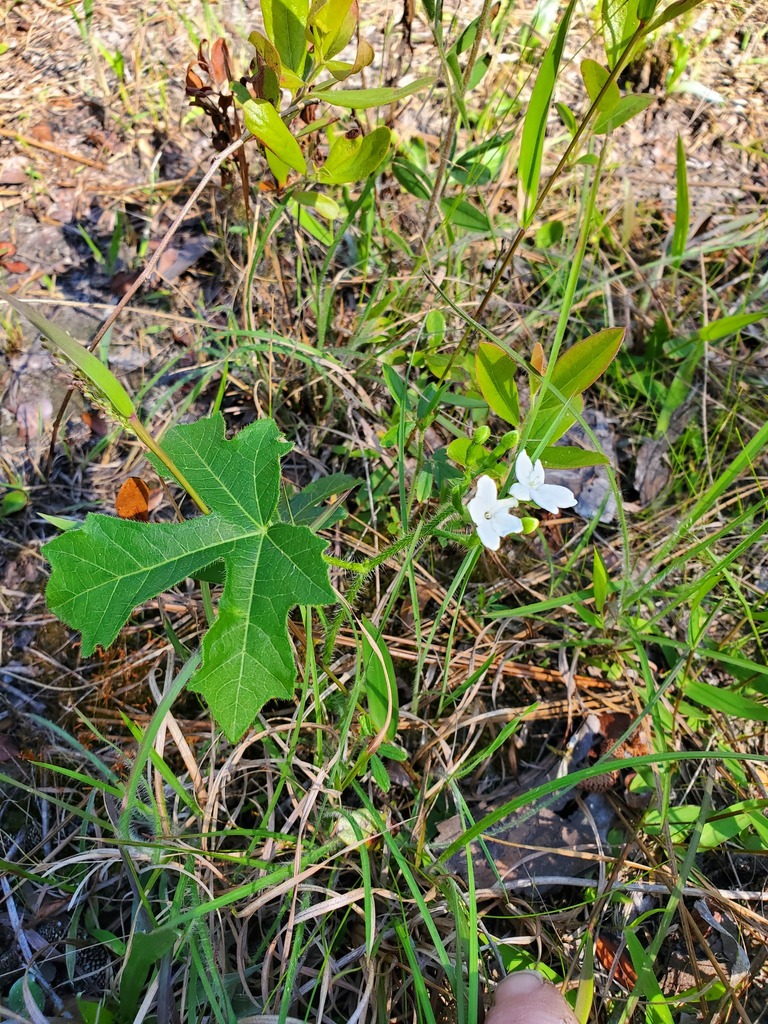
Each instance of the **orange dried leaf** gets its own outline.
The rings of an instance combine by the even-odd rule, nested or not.
[[[149,489],[142,479],[137,477],[129,477],[121,487],[116,498],[115,505],[117,513],[120,518],[144,522],[148,521],[148,511]]]

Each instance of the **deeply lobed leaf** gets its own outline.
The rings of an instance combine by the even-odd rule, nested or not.
[[[277,514],[280,482],[279,460],[291,446],[281,438],[273,420],[262,420],[244,429],[233,440],[225,440],[223,418],[219,415],[170,430],[163,440],[163,449],[213,511],[209,515],[178,524],[144,524],[91,513],[82,528],[62,534],[42,549],[53,567],[46,598],[52,610],[83,635],[83,653],[91,653],[97,644],[109,646],[134,608],[218,560],[225,562],[226,578],[217,619],[203,640],[203,662],[190,687],[203,694],[228,737],[234,741],[242,734],[268,699],[291,697],[297,676],[286,624],[287,614],[295,604],[320,605],[335,600],[321,552],[327,544],[305,527],[280,522]]]

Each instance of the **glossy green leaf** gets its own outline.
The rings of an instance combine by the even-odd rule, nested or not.
[[[643,112],[656,101],[656,96],[652,94],[630,94],[622,97],[613,109],[600,115],[593,129],[596,135],[606,134],[620,127],[638,114]]]
[[[250,98],[241,105],[246,127],[265,147],[276,155],[278,159],[293,169],[305,174],[307,169],[304,157],[299,145],[272,104],[266,100],[257,100]]]
[[[329,248],[333,243],[333,232],[324,222],[315,217],[308,207],[300,205],[291,197],[286,204],[286,208],[296,219],[300,227],[308,233],[325,248]]]
[[[676,152],[676,181],[677,185],[676,198],[676,210],[674,232],[670,247],[670,254],[673,258],[678,263],[686,251],[690,216],[690,204],[687,179],[687,170],[685,150],[681,136],[678,133]]]
[[[572,15],[576,0],[570,0],[562,20],[544,55],[535,82],[523,125],[519,164],[519,217],[522,227],[530,225],[537,197],[548,117],[558,71]]]
[[[541,452],[540,457],[544,468],[551,469],[573,470],[579,468],[610,464],[609,459],[603,454],[573,446],[564,445],[560,446],[548,446]]]
[[[535,236],[535,243],[538,248],[547,249],[556,246],[562,239],[564,232],[564,226],[562,221],[558,220],[554,220],[543,223],[536,231]]]
[[[322,216],[330,220],[336,219],[341,216],[341,211],[339,206],[331,197],[319,192],[309,191],[294,191],[291,198],[298,204],[315,210]]]
[[[329,104],[350,109],[366,109],[388,104],[407,97],[429,86],[434,80],[434,76],[424,76],[405,86],[399,87],[387,87],[351,90],[340,90],[334,89],[316,90],[314,96]]]
[[[350,138],[345,135],[339,135],[332,146],[325,164],[318,171],[318,179],[324,182],[340,184],[364,180],[376,171],[385,158],[391,144],[391,131],[385,126],[380,126],[368,134]]]
[[[355,60],[351,63],[346,61],[330,60],[326,61],[326,67],[337,81],[343,81],[352,75],[356,74],[373,63],[375,56],[374,50],[367,41],[361,39],[358,43]]]
[[[190,686],[203,694],[230,740],[239,738],[266,701],[274,697],[291,698],[297,674],[286,626],[287,613],[295,604],[322,605],[335,599],[321,554],[327,543],[304,527],[281,523],[277,514],[280,479],[279,459],[290,449],[271,419],[258,420],[230,440],[225,440],[223,416],[219,415],[170,429],[163,438],[163,449],[212,509],[212,514],[177,523],[140,523],[90,513],[81,529],[69,531],[46,545],[43,550],[53,569],[46,594],[51,610],[82,634],[82,652],[90,655],[97,644],[109,647],[133,609],[223,558],[227,575],[217,620],[204,637],[202,664]]]
[[[491,409],[499,416],[513,426],[518,426],[520,421],[519,397],[515,379],[517,368],[516,363],[499,347],[491,343],[483,342],[478,347],[475,363],[475,369],[479,388]]]
[[[574,135],[578,129],[578,123],[575,116],[569,107],[564,103],[558,101],[555,105],[557,111],[564,125],[571,135]]]
[[[86,392],[97,404],[113,412],[115,416],[125,422],[135,413],[135,407],[127,392],[107,367],[83,345],[41,314],[36,308],[0,290],[0,297],[38,329],[50,342],[56,354],[63,358],[72,367]]]
[[[397,734],[399,710],[399,705],[396,678],[392,659],[386,643],[379,630],[365,617],[362,622],[363,657],[366,685],[366,695],[369,715],[377,733],[382,734],[382,740],[393,740]]]
[[[282,188],[287,184],[291,171],[291,167],[277,156],[272,150],[266,148],[265,152],[267,163],[279,187]]]
[[[307,56],[307,43],[305,32],[309,9],[309,0],[261,0],[260,4],[266,35],[276,48],[280,56],[282,65],[300,77],[303,72]]]
[[[473,441],[469,438],[465,437],[454,438],[447,447],[447,451],[448,457],[463,467],[468,465],[468,454],[470,449],[473,445]]]
[[[43,1019],[47,1019],[42,1015],[46,1002],[46,996],[40,986],[34,979],[21,977],[17,979],[10,988],[7,998],[7,1009],[19,1017],[13,1019],[28,1020],[30,1012],[26,1004],[24,989],[25,980],[27,981],[30,994],[34,1004]]]
[[[493,229],[487,214],[464,197],[459,197],[454,199],[442,199],[439,204],[446,222],[462,229],[490,235]]]
[[[307,22],[309,30],[314,41],[318,58],[323,61],[334,56],[346,47],[352,38],[358,19],[357,3],[353,0],[312,0]]]
[[[583,408],[583,401],[578,397],[605,372],[621,346],[626,330],[622,328],[608,328],[578,342],[561,354],[549,377],[550,384],[569,402],[569,408],[565,410],[561,398],[553,391],[546,391],[537,402],[530,434],[530,441],[557,440],[575,422],[576,416]]]
[[[530,428],[529,442],[537,444],[543,440],[550,444],[560,439],[576,421],[578,415],[582,413],[584,405],[583,398],[579,395],[574,395],[569,398],[566,406],[551,395],[545,401],[537,406]]]
[[[595,102],[609,78],[609,72],[594,60],[586,59],[581,63],[581,74],[591,103]],[[621,94],[617,82],[612,82],[601,99],[597,109],[603,113],[614,109],[621,99]]]
[[[560,355],[551,375],[551,383],[566,397],[583,393],[589,387],[604,373],[617,354],[625,336],[625,328],[607,328],[577,342]]]
[[[441,310],[437,309],[433,309],[427,313],[424,324],[427,344],[431,349],[437,349],[442,345],[445,335],[446,325],[445,318]]]

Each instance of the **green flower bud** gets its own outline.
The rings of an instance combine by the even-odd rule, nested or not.
[[[490,429],[486,424],[475,429],[472,439],[473,443],[479,445],[483,445],[489,438],[491,434]]]
[[[524,536],[534,533],[540,525],[539,520],[534,517],[522,517],[523,531]]]

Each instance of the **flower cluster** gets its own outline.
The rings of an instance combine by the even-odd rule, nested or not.
[[[498,499],[496,482],[485,474],[478,479],[476,495],[469,502],[468,509],[482,544],[494,551],[499,549],[501,538],[513,533],[521,533],[524,529],[524,522],[509,510],[516,507],[519,501],[532,501],[549,512],[556,513],[562,508],[576,506],[577,500],[573,493],[566,487],[546,483],[544,470],[540,459],[534,464],[526,452],[521,450],[515,462],[516,481],[510,488],[510,497]]]

